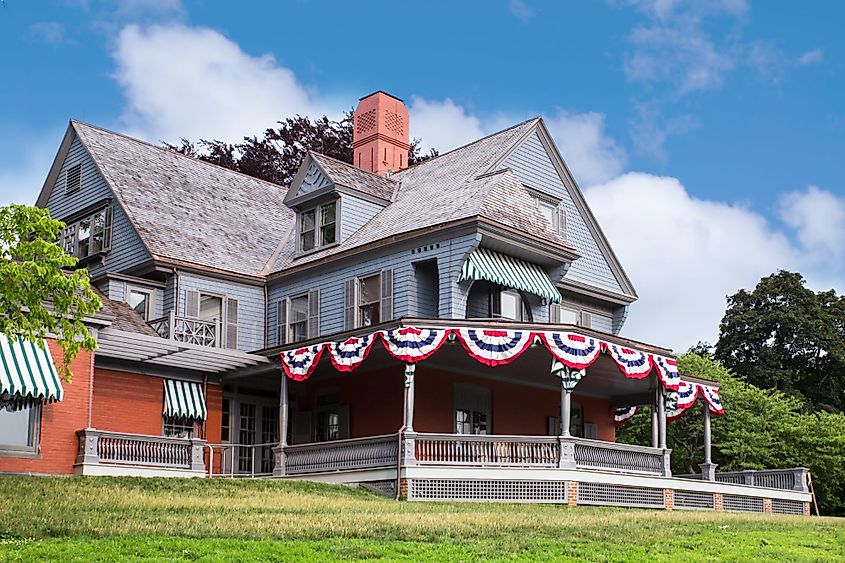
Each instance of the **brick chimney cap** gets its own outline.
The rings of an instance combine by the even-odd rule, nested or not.
[[[404,100],[382,90],[377,90],[367,95],[358,99],[361,101],[368,98],[380,93],[385,95],[398,101],[404,103]]]

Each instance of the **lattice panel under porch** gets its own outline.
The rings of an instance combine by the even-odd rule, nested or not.
[[[664,489],[596,483],[579,483],[577,504],[584,504],[639,507],[664,508]]]
[[[772,499],[772,513],[783,514],[804,515],[804,502],[802,501],[787,500],[781,499]]]
[[[761,498],[736,495],[723,495],[723,510],[728,511],[755,512],[764,512],[764,500]]]
[[[679,509],[701,509],[714,510],[714,497],[713,493],[697,491],[688,491],[674,490],[674,508]]]
[[[408,500],[476,501],[511,502],[564,503],[567,501],[566,481],[534,481],[500,480],[440,479],[413,479],[409,481]]]
[[[391,498],[395,497],[396,493],[396,484],[395,480],[383,480],[381,481],[377,481],[363,482],[359,484],[359,487],[374,493]]]

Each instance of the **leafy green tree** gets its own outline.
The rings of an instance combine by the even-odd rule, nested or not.
[[[255,177],[285,186],[289,185],[299,167],[306,152],[311,150],[351,164],[353,160],[353,113],[349,110],[341,120],[332,120],[325,116],[313,120],[303,116],[296,116],[277,123],[277,127],[267,129],[262,136],[244,137],[242,142],[233,144],[218,140],[201,140],[196,144],[183,138],[179,145],[164,144],[167,148],[197,158]],[[408,164],[413,165],[438,155],[435,149],[422,153],[419,139],[413,139],[409,150]]]
[[[678,358],[681,373],[719,382],[721,399],[726,411],[725,415],[712,418],[712,460],[719,465],[718,471],[798,467],[808,467],[812,474],[822,510],[829,514],[845,514],[845,413],[805,413],[802,400],[773,389],[760,389],[738,378],[719,362],[694,353],[688,353]],[[698,464],[703,462],[703,423],[702,408],[700,400],[681,418],[667,425],[667,446],[672,449],[673,474],[699,473]],[[651,436],[650,409],[645,408],[618,431],[618,439],[623,442],[649,445]]]
[[[748,382],[763,388],[771,388],[806,397],[811,408],[845,411],[845,296],[838,296],[833,290],[816,293],[805,287],[803,277],[797,273],[780,271],[762,279],[752,292],[741,290],[728,298],[728,307],[720,325],[720,336],[714,354],[722,363]]]
[[[52,218],[47,210],[23,205],[0,206],[0,333],[10,336],[18,335],[38,341],[49,335],[54,335],[63,350],[64,360],[60,368],[65,379],[71,378],[69,365],[82,349],[95,350],[96,343],[83,322],[84,317],[97,313],[102,303],[91,287],[86,269],[71,270],[77,265],[77,259],[66,254],[56,241],[66,225]]]

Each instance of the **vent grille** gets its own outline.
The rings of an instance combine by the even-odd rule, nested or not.
[[[385,109],[385,126],[388,131],[394,133],[398,135],[404,135],[404,130],[403,121],[397,113]]]
[[[778,514],[783,514],[804,515],[804,502],[791,500],[777,499],[772,499],[772,512]]]
[[[408,496],[409,500],[483,501],[505,502],[565,503],[567,499],[566,482],[560,481],[481,480],[412,479],[409,483]]]
[[[358,115],[356,127],[356,132],[359,134],[367,132],[375,128],[376,126],[376,108]]]
[[[595,483],[578,483],[578,504],[606,505],[640,507],[664,507],[664,489]]]
[[[705,509],[714,510],[714,496],[712,493],[696,491],[682,491],[676,490],[674,493],[674,508],[681,509]]]
[[[383,480],[379,481],[363,482],[359,485],[361,488],[386,497],[395,497],[396,491],[395,486],[396,484],[395,480]]]
[[[65,179],[66,181],[66,193],[69,194],[78,191],[81,187],[81,178],[82,168],[81,164],[77,164],[68,169]]]
[[[753,512],[764,512],[764,502],[763,498],[734,495],[723,495],[723,509],[726,511]]]

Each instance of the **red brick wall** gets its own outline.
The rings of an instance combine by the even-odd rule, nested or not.
[[[150,376],[95,368],[94,391],[93,428],[111,431],[155,435],[162,435],[163,379]]]
[[[473,383],[490,389],[492,396],[492,431],[496,434],[547,435],[548,417],[559,417],[560,392],[430,369],[422,363],[416,368],[414,429],[421,432],[453,433],[453,391],[455,383]],[[404,368],[396,367],[389,370],[366,372],[358,371],[326,380],[294,384],[298,392],[298,409],[315,412],[316,396],[320,389],[331,388],[337,389],[340,403],[350,405],[350,437],[360,437],[396,432],[402,423]],[[584,421],[597,424],[598,440],[615,441],[615,429],[609,401],[573,394],[573,402],[582,404]]]
[[[0,472],[23,472],[65,474],[72,473],[78,447],[76,430],[87,427],[89,407],[89,393],[91,381],[92,355],[82,350],[70,365],[73,376],[72,382],[63,382],[64,394],[63,401],[42,406],[40,434],[40,454],[37,459],[27,458],[8,458],[0,457]],[[48,344],[55,363],[59,366],[63,358],[62,349],[51,339]]]

